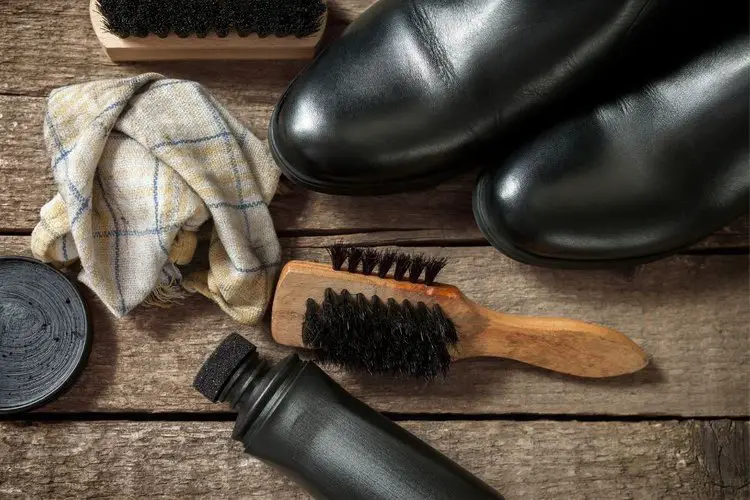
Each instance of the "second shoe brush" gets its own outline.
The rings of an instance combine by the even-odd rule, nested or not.
[[[327,18],[326,2],[322,0],[169,0],[90,0],[90,17],[97,37],[112,61],[184,60],[197,59],[303,59],[312,57],[322,38]]]
[[[643,350],[625,335],[605,327],[565,318],[529,317],[499,313],[474,303],[453,286],[433,282],[445,260],[335,245],[329,248],[333,266],[313,262],[291,261],[283,269],[275,294],[272,316],[272,336],[281,344],[312,349],[321,361],[372,373],[389,373],[429,379],[446,374],[451,361],[481,357],[507,358],[559,372],[582,377],[610,377],[634,372],[646,366],[648,359]]]

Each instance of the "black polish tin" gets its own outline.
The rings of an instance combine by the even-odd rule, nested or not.
[[[64,274],[37,260],[25,257],[0,257],[0,415],[22,413],[38,408],[55,400],[76,381],[86,363],[91,349],[92,335],[90,318],[87,306],[77,287]]]

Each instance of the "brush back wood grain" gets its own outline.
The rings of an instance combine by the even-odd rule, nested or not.
[[[528,317],[505,314],[490,310],[471,301],[455,286],[441,284],[427,285],[334,270],[328,265],[313,262],[291,261],[282,270],[272,306],[272,335],[278,343],[303,348],[302,329],[308,297],[322,304],[325,288],[332,288],[336,293],[346,289],[353,294],[361,293],[369,298],[376,295],[382,299],[394,298],[398,301],[408,300],[413,303],[438,304],[454,323],[459,333],[459,344],[452,354],[453,360],[481,357],[500,357],[512,359],[559,372],[584,377],[610,377],[634,372],[646,366],[648,359],[645,353],[628,337],[612,329],[576,320],[563,318]]]

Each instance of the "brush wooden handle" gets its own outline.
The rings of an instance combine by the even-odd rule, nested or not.
[[[643,350],[628,337],[614,330],[601,326],[567,318],[521,316],[499,313],[475,304],[464,298],[468,311],[461,320],[460,341],[453,357],[457,359],[488,356],[508,358],[559,372],[582,377],[609,377],[632,373],[648,365],[648,358]]]
[[[639,346],[626,336],[612,329],[575,320],[562,318],[529,317],[499,313],[476,304],[463,295],[456,287],[440,284],[432,286],[333,270],[327,265],[309,262],[291,261],[283,268],[275,294],[272,313],[272,335],[277,342],[286,345],[303,347],[301,336],[307,299],[312,298],[321,304],[326,287],[339,292],[344,289],[353,294],[361,293],[369,297],[376,295],[383,299],[408,300],[413,303],[438,304],[454,323],[459,333],[459,342],[452,355],[455,360],[478,357],[504,357],[563,373],[584,377],[608,377],[635,372],[648,364],[648,358]]]

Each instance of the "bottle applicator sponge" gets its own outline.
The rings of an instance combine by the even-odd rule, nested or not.
[[[221,393],[238,367],[251,357],[257,355],[255,346],[236,333],[232,333],[220,344],[202,366],[193,383],[194,388],[208,399],[215,403],[219,401]]]
[[[154,0],[90,0],[91,19],[96,35],[112,61],[198,59],[302,59],[312,57],[324,31],[326,19],[326,3],[322,0],[178,0],[171,1]]]

